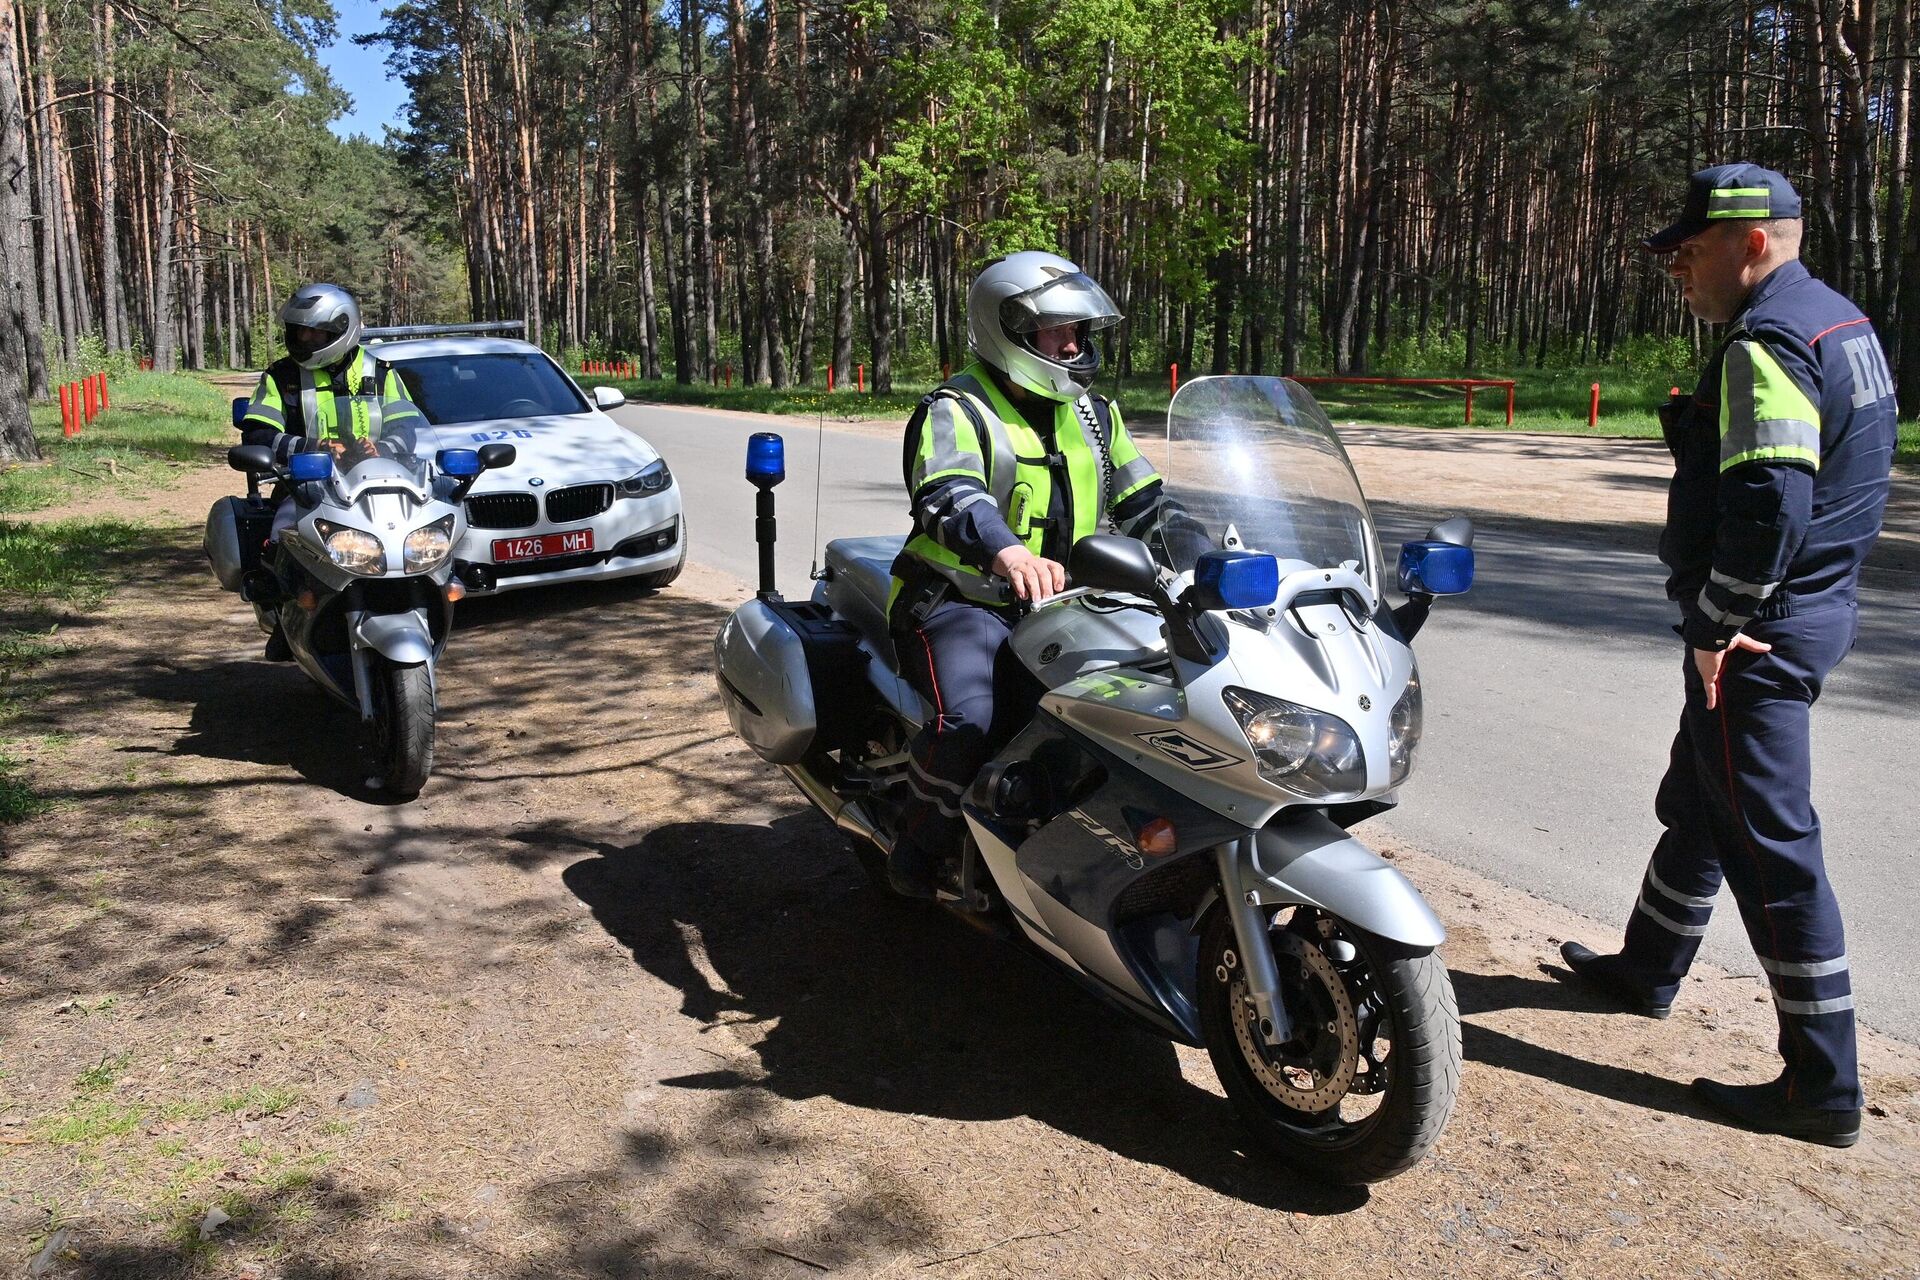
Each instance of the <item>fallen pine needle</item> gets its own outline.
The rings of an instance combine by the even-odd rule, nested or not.
[[[771,1246],[761,1245],[763,1251],[800,1263],[808,1267],[824,1272],[832,1270],[829,1266],[820,1262]]]
[[[1007,1244],[1029,1240],[1054,1237],[1078,1230],[1080,1225],[1076,1224],[1050,1231],[1027,1233],[1008,1237],[978,1248],[948,1255],[918,1264],[918,1268],[923,1269],[987,1252]]]

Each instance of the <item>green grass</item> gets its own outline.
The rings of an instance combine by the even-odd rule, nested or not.
[[[0,611],[28,604],[60,603],[85,609],[97,606],[106,596],[109,585],[108,569],[115,556],[143,544],[152,534],[146,527],[122,520],[109,518],[35,523],[0,520]]]
[[[245,1111],[257,1112],[262,1115],[276,1115],[300,1100],[302,1095],[296,1091],[285,1089],[269,1089],[258,1086],[250,1086],[243,1090],[224,1095],[216,1104],[216,1109],[225,1114],[235,1114]]]
[[[25,512],[59,505],[106,492],[137,493],[168,484],[181,467],[212,460],[221,448],[237,442],[228,410],[229,394],[200,377],[187,374],[125,373],[109,379],[111,407],[72,439],[63,438],[58,401],[32,406],[31,414],[44,460],[12,466],[0,472],[0,512]]]

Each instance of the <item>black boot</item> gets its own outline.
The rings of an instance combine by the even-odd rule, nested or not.
[[[931,900],[936,897],[941,858],[937,853],[910,839],[897,838],[887,858],[888,883],[896,894],[911,899]]]
[[[1825,1110],[1788,1100],[1782,1079],[1758,1085],[1733,1085],[1698,1077],[1691,1083],[1694,1093],[1711,1108],[1742,1127],[1756,1132],[1780,1135],[1811,1143],[1840,1148],[1853,1146],[1860,1137],[1861,1115],[1859,1109]]]
[[[1570,941],[1562,944],[1560,951],[1563,961],[1578,979],[1622,1005],[1630,1012],[1653,1019],[1667,1019],[1671,1012],[1671,1002],[1660,1003],[1647,990],[1623,973],[1620,956],[1599,954],[1579,943]]]
[[[263,657],[268,662],[284,662],[293,660],[292,651],[282,628],[277,624],[266,641]]]

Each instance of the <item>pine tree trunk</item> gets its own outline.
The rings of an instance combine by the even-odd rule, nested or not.
[[[0,0],[0,136],[5,140],[0,155],[0,232],[0,280],[8,285],[4,326],[0,326],[0,461],[36,460],[41,455],[33,433],[28,405],[30,374],[24,307],[27,296],[33,292],[31,258],[22,255],[20,229],[27,227],[31,209],[27,194],[24,105],[18,80],[17,20],[14,0]]]

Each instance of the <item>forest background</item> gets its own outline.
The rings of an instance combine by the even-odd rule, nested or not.
[[[1708,340],[1638,240],[1674,214],[1687,172],[1738,157],[1784,170],[1806,196],[1808,262],[1878,323],[1909,414],[1920,408],[1920,219],[1914,209],[1915,0],[1385,0],[408,0],[384,9],[384,29],[360,40],[371,78],[382,59],[411,91],[400,127],[378,142],[329,134],[355,85],[332,82],[315,53],[336,34],[327,0],[0,0],[0,248],[10,320],[0,334],[0,459],[34,455],[24,396],[46,397],[66,373],[149,358],[156,368],[257,367],[277,354],[271,314],[298,280],[331,278],[357,292],[372,323],[512,318],[565,358],[631,358],[645,376],[703,385],[722,375],[771,388],[864,378],[881,393],[924,385],[965,360],[964,283],[992,255],[1030,246],[1065,251],[1107,284],[1126,314],[1105,355],[1118,377],[1183,371],[1469,373],[1624,368],[1656,383],[1685,380]]]

